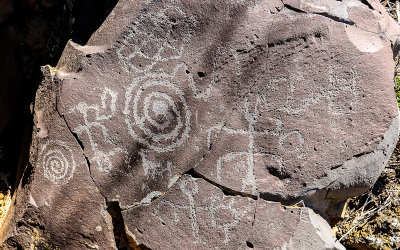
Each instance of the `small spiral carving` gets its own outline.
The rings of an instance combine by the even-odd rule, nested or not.
[[[178,147],[187,139],[190,128],[190,120],[191,114],[184,96],[184,92],[175,84],[169,81],[155,80],[149,80],[140,86],[134,84],[128,89],[126,111],[127,117],[126,121],[131,135],[133,138],[146,146],[150,149],[159,152],[165,152],[170,151]]]
[[[54,140],[50,141],[44,145],[41,151],[42,159],[42,164],[44,173],[44,177],[49,180],[55,184],[66,184],[73,176],[75,169],[75,162],[72,151],[63,141]]]

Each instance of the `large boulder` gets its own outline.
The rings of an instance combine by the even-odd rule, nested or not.
[[[101,27],[94,33],[85,47],[69,41],[56,68],[47,67],[43,69],[45,77],[36,97],[34,138],[31,148],[31,182],[19,187],[16,198],[17,202],[9,214],[3,235],[5,246],[39,244],[72,249],[94,248],[109,249],[120,244],[158,249],[180,248],[185,249],[237,249],[242,248],[335,249],[343,248],[330,233],[329,225],[316,212],[324,216],[338,214],[346,198],[365,192],[376,180],[394,148],[398,135],[398,111],[393,90],[393,54],[391,48],[400,32],[399,27],[380,9],[378,1],[268,1],[264,0],[246,1],[127,1],[121,0]],[[307,206],[303,208],[293,207],[298,202]]]

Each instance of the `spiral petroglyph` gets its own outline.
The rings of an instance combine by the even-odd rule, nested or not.
[[[66,184],[73,176],[75,169],[76,164],[73,155],[72,150],[63,142],[58,140],[50,141],[44,145],[41,151],[42,158],[41,162],[42,162],[44,177],[49,180],[55,184]]]
[[[188,134],[190,130],[190,125],[191,113],[188,106],[182,89],[177,85],[172,82],[165,80],[148,80],[141,84],[132,84],[128,89],[126,97],[126,105],[125,109],[126,121],[131,136],[137,141],[141,143],[151,150],[158,152],[165,152],[173,150],[181,145],[188,138]]]

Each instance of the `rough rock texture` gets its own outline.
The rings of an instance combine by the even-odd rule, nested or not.
[[[18,183],[28,163],[30,146],[32,137],[32,108],[36,91],[42,79],[40,65],[56,64],[66,43],[71,36],[72,19],[80,20],[72,16],[72,0],[1,0],[0,5],[0,113],[0,192],[6,194],[10,188],[12,193]]]
[[[44,68],[45,78],[36,98],[34,139],[31,149],[32,181],[20,191],[29,203],[18,197],[13,219],[19,227],[9,226],[7,244],[25,245],[32,242],[32,232],[40,231],[44,241],[54,247],[77,249],[116,246],[110,233],[118,231],[115,216],[113,230],[105,206],[117,201],[122,209],[120,214],[127,237],[140,246],[166,250],[178,246],[186,249],[202,248],[238,249],[242,248],[337,249],[343,248],[330,233],[329,225],[310,208],[324,215],[336,215],[342,203],[349,197],[365,191],[374,183],[395,145],[398,134],[398,112],[392,87],[393,69],[391,43],[395,43],[400,28],[372,1],[233,1],[137,1],[121,0],[107,19],[84,47],[69,41],[56,68]],[[292,205],[302,199],[309,208],[296,208],[279,204]],[[36,223],[23,225],[33,214],[39,216]]]
[[[172,249],[177,246],[183,249],[206,249],[212,247],[216,249],[246,249],[250,248],[263,249],[277,249],[281,248],[290,249],[344,249],[340,243],[336,243],[327,223],[309,208],[299,208],[283,207],[279,203],[253,199],[246,197],[224,195],[220,189],[203,180],[184,175],[166,194],[150,204],[122,211],[126,225],[135,225],[129,228],[129,234],[134,235],[137,242],[153,249]],[[168,241],[156,240],[161,238],[169,239]]]
[[[108,213],[104,198],[99,192],[91,178],[85,157],[80,151],[80,147],[66,125],[63,117],[59,115],[56,109],[56,94],[57,87],[54,83],[49,68],[45,67],[43,72],[45,77],[38,91],[35,106],[36,131],[37,133],[32,145],[30,162],[35,168],[35,174],[29,185],[29,189],[23,189],[16,199],[16,211],[13,220],[15,221],[13,236],[8,239],[8,244],[13,247],[19,246],[26,250],[32,246],[64,249],[99,249],[100,245],[103,249],[115,249],[115,244],[112,229],[112,221]]]

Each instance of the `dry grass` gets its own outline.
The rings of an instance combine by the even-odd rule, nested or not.
[[[393,153],[389,162],[376,183],[369,192],[358,197],[353,198],[348,201],[345,211],[343,220],[337,224],[334,230],[340,242],[349,249],[399,249],[400,247],[400,161],[400,142]]]
[[[399,22],[400,12],[400,6],[399,1],[395,1],[391,0],[392,1],[386,0],[380,0],[381,4],[383,5],[390,16],[395,20]]]
[[[1,227],[6,215],[11,204],[11,198],[10,189],[7,193],[7,194],[0,193],[0,227]]]

